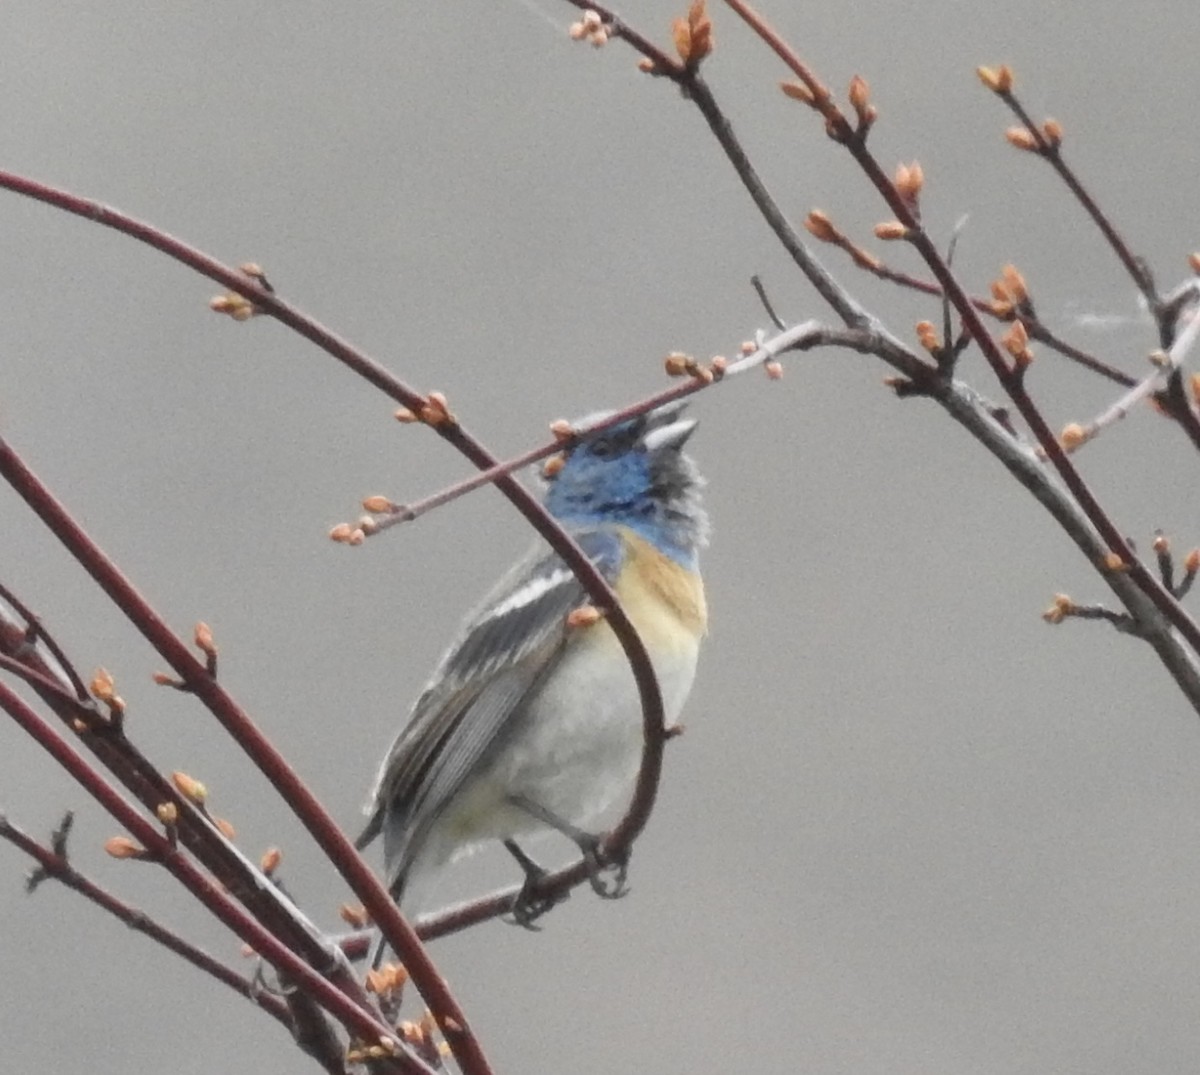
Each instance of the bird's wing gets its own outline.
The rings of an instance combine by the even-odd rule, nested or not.
[[[361,849],[381,830],[386,814],[405,849],[400,863],[390,863],[393,884],[402,877],[431,825],[510,724],[510,719],[555,666],[565,640],[567,615],[588,600],[582,586],[558,555],[539,550],[513,568],[469,620],[462,634],[443,659],[382,765],[371,805],[372,817],[356,843]],[[617,577],[624,553],[620,535],[611,529],[598,528],[572,533],[591,561],[611,583]]]

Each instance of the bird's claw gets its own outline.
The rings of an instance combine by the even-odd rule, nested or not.
[[[580,846],[587,869],[589,883],[594,893],[602,899],[611,900],[622,898],[630,891],[627,881],[627,874],[630,855],[627,850],[618,856],[604,856],[601,852],[599,839],[594,837],[587,841],[580,841]]]

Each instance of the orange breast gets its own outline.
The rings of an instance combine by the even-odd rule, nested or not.
[[[691,648],[705,634],[707,627],[707,611],[703,586],[698,574],[685,568],[637,535],[627,531],[622,536],[629,558],[614,589],[647,645],[673,648],[681,644]]]

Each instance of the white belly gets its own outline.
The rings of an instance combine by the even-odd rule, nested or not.
[[[422,859],[425,866],[459,857],[487,841],[550,832],[543,822],[513,804],[512,797],[525,797],[558,818],[585,829],[600,813],[630,794],[640,766],[644,739],[642,709],[632,672],[623,653],[607,626],[596,627],[604,636],[592,645],[571,644],[551,681],[538,694],[511,739],[459,795],[431,832]],[[654,660],[668,724],[676,722],[694,680],[699,640],[689,639]]]

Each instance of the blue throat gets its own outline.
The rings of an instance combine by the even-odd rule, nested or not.
[[[555,514],[557,519],[568,529],[600,527],[622,527],[631,531],[682,567],[693,571],[698,569],[698,547],[692,535],[694,527],[689,525],[673,526],[669,520],[632,513],[594,512],[579,511],[564,515]],[[656,514],[665,511],[660,506]]]

